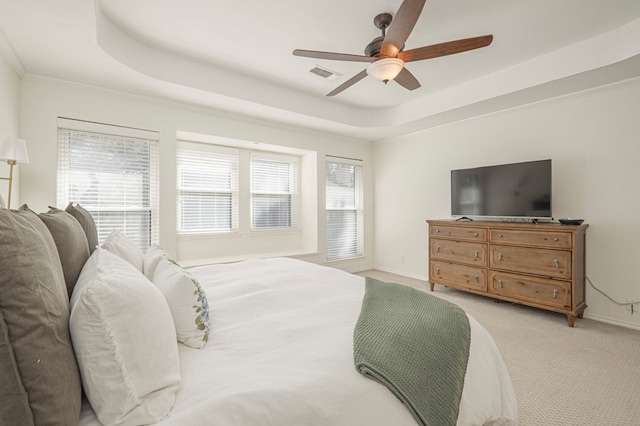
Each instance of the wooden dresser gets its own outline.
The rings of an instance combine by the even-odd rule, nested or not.
[[[530,224],[523,223],[438,220],[427,220],[429,227],[429,276],[430,288],[433,292],[435,284],[446,286],[494,298],[566,314],[569,326],[573,327],[576,316],[581,318],[586,307],[585,294],[585,236],[588,225]]]

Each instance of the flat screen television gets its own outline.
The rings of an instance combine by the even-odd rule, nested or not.
[[[544,160],[453,170],[451,172],[451,212],[453,217],[478,217],[534,219],[552,219],[551,200],[552,174],[551,159]]]

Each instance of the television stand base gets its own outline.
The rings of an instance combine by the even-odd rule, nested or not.
[[[454,220],[458,221],[473,221],[473,219],[465,216],[463,216]]]

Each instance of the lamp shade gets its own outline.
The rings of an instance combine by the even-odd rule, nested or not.
[[[22,139],[15,137],[5,137],[0,145],[0,160],[12,160],[18,163],[24,163],[28,164],[29,160],[27,151],[26,146],[26,141]]]
[[[386,81],[393,80],[402,70],[404,66],[404,62],[400,59],[396,58],[385,58],[374,62],[370,64],[367,68],[367,74],[375,79],[382,81]]]

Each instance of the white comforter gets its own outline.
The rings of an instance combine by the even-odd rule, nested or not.
[[[212,329],[208,344],[201,351],[180,344],[180,360],[183,383],[170,416],[161,425],[232,425],[236,426],[339,425],[416,425],[408,409],[384,386],[359,374],[354,367],[352,343],[353,329],[359,314],[364,292],[364,279],[339,270],[287,258],[276,258],[208,266],[191,269],[207,293]],[[457,425],[516,424],[517,406],[514,391],[504,363],[490,334],[471,317],[471,349]],[[99,424],[89,406],[84,406],[80,424]]]

